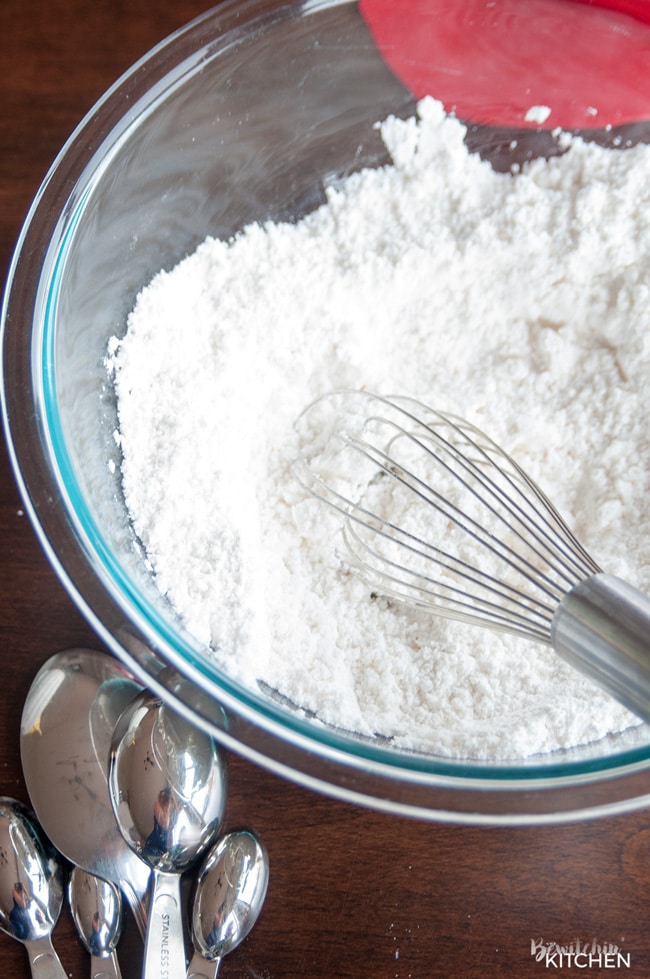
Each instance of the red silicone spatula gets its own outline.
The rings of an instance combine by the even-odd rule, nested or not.
[[[650,119],[650,0],[441,0],[360,0],[359,8],[386,63],[417,99],[430,93],[463,120],[503,127],[536,128],[593,129]]]

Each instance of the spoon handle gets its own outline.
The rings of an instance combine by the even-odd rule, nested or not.
[[[120,968],[115,951],[111,951],[109,955],[101,957],[95,956],[91,956],[91,979],[122,979]]]
[[[152,889],[146,938],[142,979],[186,979],[186,965],[181,897],[180,875],[153,870]]]
[[[120,883],[120,889],[131,910],[141,937],[145,939],[148,919],[147,894],[136,890],[129,881],[123,880]]]
[[[32,979],[69,979],[65,971],[48,935],[37,939],[23,941],[29,957]]]
[[[203,956],[197,949],[195,951],[189,966],[186,979],[217,979],[223,959],[223,956],[214,961],[210,961]]]

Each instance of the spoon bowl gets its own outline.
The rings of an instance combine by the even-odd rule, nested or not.
[[[223,958],[243,941],[254,925],[261,911],[267,892],[269,873],[268,857],[265,847],[251,831],[241,830],[225,834],[209,852],[201,868],[196,881],[191,924],[195,952],[188,971],[187,979],[216,979]]]
[[[63,900],[62,870],[55,851],[38,826],[34,814],[19,802],[7,797],[0,797],[0,853],[3,858],[0,862],[0,929],[23,943],[28,951],[33,979],[68,979],[51,942],[51,935],[60,913]]]
[[[145,948],[143,979],[164,975],[171,979],[185,979],[186,968],[179,878],[199,857],[216,835],[223,815],[226,792],[225,769],[214,740],[146,690],[127,707],[115,730],[109,766],[109,789],[117,823],[127,844],[153,872]]]
[[[142,688],[113,658],[103,653],[82,649],[74,649],[54,655],[43,665],[32,682],[22,713],[20,740],[22,766],[31,804],[48,838],[70,862],[122,889],[143,935],[146,927],[146,897],[150,874],[148,869],[126,845],[117,827],[110,800],[107,781],[110,749],[114,728],[126,706]]]
[[[91,976],[103,979],[122,979],[116,954],[116,948],[121,935],[123,919],[121,894],[119,889],[112,883],[88,873],[79,867],[74,867],[68,883],[68,903],[80,939],[91,956]]]

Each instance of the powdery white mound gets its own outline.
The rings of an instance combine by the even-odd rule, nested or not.
[[[465,149],[463,126],[426,99],[416,120],[387,119],[380,127],[394,164],[356,174],[327,191],[327,203],[295,224],[251,225],[230,242],[209,239],[170,273],[161,272],[139,295],[124,338],[112,341],[109,358],[118,399],[123,488],[133,524],[146,550],[157,583],[189,628],[227,670],[253,684],[260,679],[328,724],[392,738],[396,744],[450,756],[489,759],[521,757],[597,739],[635,723],[635,718],[542,647],[373,600],[366,585],[349,573],[339,542],[337,522],[298,487],[289,468],[299,449],[294,421],[307,404],[327,390],[345,387],[408,394],[473,421],[504,447],[537,480],[602,567],[650,590],[650,536],[646,533],[650,492],[649,412],[650,310],[647,270],[650,266],[650,147],[613,151],[568,138],[564,156],[532,162],[517,174],[500,174]]]

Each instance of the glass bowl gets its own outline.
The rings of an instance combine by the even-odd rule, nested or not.
[[[375,122],[389,114],[410,115],[415,97],[382,57],[358,5],[352,2],[224,2],[163,42],[125,74],[94,107],[57,157],[26,219],[10,271],[3,312],[3,412],[9,450],[26,509],[55,571],[104,644],[138,676],[234,750],[304,785],[388,812],[478,824],[558,821],[644,806],[650,794],[650,730],[645,728],[581,748],[506,764],[484,764],[396,750],[384,744],[319,725],[259,690],[246,689],[220,670],[182,627],[155,587],[138,552],[122,498],[115,440],[116,408],[104,365],[108,337],[122,331],[138,290],[161,268],[171,268],[209,235],[228,237],[253,220],[296,218],[323,202],[323,185],[355,168],[387,162]],[[513,143],[511,130],[481,119],[469,134],[497,164]],[[516,152],[530,155],[548,150],[548,134],[531,127]],[[643,139],[643,126],[623,117],[619,121]]]

